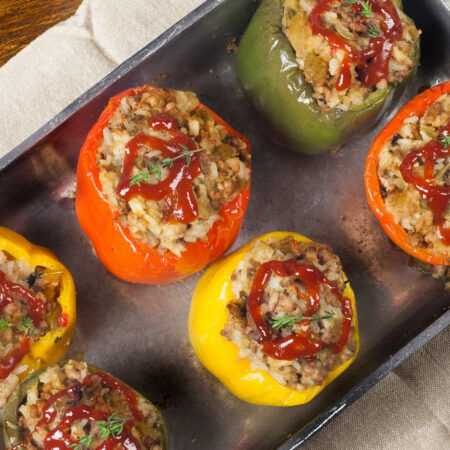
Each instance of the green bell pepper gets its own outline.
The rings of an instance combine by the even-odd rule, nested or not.
[[[19,447],[23,442],[24,437],[20,434],[20,427],[18,421],[19,417],[18,412],[19,408],[24,401],[28,393],[39,381],[39,377],[52,366],[48,366],[34,372],[25,379],[15,390],[9,398],[4,411],[4,419],[3,432],[6,449]],[[154,427],[158,432],[161,443],[161,449],[168,450],[168,438],[167,429],[162,415],[154,405],[144,397],[121,381],[107,372],[92,365],[88,364],[88,375],[97,372],[102,372],[112,379],[117,381],[122,385],[134,392],[138,398],[144,401],[153,411],[156,418],[156,424]],[[61,361],[57,365],[62,368],[68,361]],[[147,426],[141,423],[135,424],[141,428]]]
[[[283,9],[281,0],[263,0],[251,21],[240,42],[236,62],[237,76],[246,93],[261,115],[275,142],[296,151],[307,154],[317,154],[339,146],[358,132],[365,130],[396,102],[406,86],[412,79],[415,73],[415,69],[398,85],[376,90],[369,95],[364,103],[353,109],[346,111],[335,108],[326,111],[322,110],[313,96],[312,86],[307,82],[297,63],[294,50],[282,30],[282,21]],[[419,59],[419,38],[417,38],[413,58],[417,67]]]

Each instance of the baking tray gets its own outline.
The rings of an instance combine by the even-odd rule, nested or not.
[[[115,374],[153,401],[162,411],[167,421],[172,449],[252,449],[295,448],[450,322],[449,299],[440,282],[409,268],[407,255],[392,245],[367,206],[363,183],[364,162],[369,146],[382,124],[362,137],[352,140],[336,154],[308,157],[279,148],[267,139],[252,107],[239,87],[234,70],[235,54],[225,51],[231,39],[240,37],[257,6],[253,0],[209,0],[116,69],[7,155],[0,160],[0,223],[24,235],[33,242],[51,248],[73,274],[77,286],[78,324],[71,352],[83,352],[86,360]],[[249,138],[253,151],[252,194],[246,217],[235,248],[256,236],[272,230],[292,230],[332,246],[340,256],[356,294],[361,336],[361,352],[350,368],[307,405],[288,408],[256,406],[238,400],[200,365],[189,344],[187,322],[191,296],[201,273],[172,285],[160,287],[129,284],[111,276],[97,259],[90,243],[79,227],[70,193],[74,190],[77,156],[84,138],[110,97],[127,88],[153,81],[157,85],[194,90],[203,102]],[[405,9],[423,31],[421,65],[417,76],[399,105],[423,88],[449,78],[449,11],[440,0],[407,0]]]

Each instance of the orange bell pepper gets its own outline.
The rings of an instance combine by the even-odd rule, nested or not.
[[[240,230],[249,199],[250,187],[242,191],[231,201],[223,205],[219,213],[224,219],[215,222],[210,230],[206,242],[199,241],[186,244],[186,249],[180,257],[168,251],[161,255],[154,249],[136,240],[131,234],[128,228],[115,220],[119,215],[118,210],[112,210],[103,191],[96,162],[96,154],[103,137],[103,130],[124,96],[140,94],[153,85],[145,85],[140,87],[129,89],[111,98],[107,106],[88,135],[81,149],[77,170],[76,212],[81,226],[91,240],[99,258],[109,271],[118,277],[130,282],[150,284],[167,284],[179,280],[200,270],[223,254],[234,242]],[[212,115],[218,124],[224,126],[229,133],[239,137],[250,148],[247,139],[236,131],[217,115],[203,105],[199,105]]]
[[[379,155],[385,145],[399,130],[402,126],[405,119],[412,116],[422,116],[433,103],[442,95],[450,92],[450,81],[446,81],[427,90],[415,97],[406,104],[383,129],[376,138],[373,143],[367,157],[365,171],[365,184],[368,201],[371,208],[385,231],[394,243],[410,255],[424,262],[435,265],[449,265],[450,261],[448,257],[433,254],[430,250],[416,247],[411,243],[407,234],[401,225],[394,222],[392,215],[387,211],[384,200],[381,194],[380,182],[378,176],[378,169]]]

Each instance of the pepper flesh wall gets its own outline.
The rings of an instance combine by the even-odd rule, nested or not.
[[[189,333],[192,346],[201,363],[220,380],[234,395],[250,403],[277,406],[292,406],[309,402],[348,367],[356,357],[359,347],[359,335],[354,294],[341,268],[339,260],[329,247],[317,244],[298,234],[286,232],[272,232],[255,239],[237,251],[218,261],[208,268],[199,281],[192,300],[189,321]],[[317,269],[316,251],[336,273],[338,281],[330,282],[327,276]],[[294,247],[290,251],[297,255],[298,261],[280,253],[278,249],[290,244]],[[237,302],[237,291],[242,291],[242,299]],[[285,293],[280,297],[277,292],[278,285]],[[318,377],[309,379],[307,373],[314,373]],[[255,262],[255,258],[260,258],[266,263]],[[282,373],[288,373],[290,378],[283,378]],[[324,268],[329,277],[333,273]],[[298,376],[298,370],[306,377]],[[322,304],[325,299],[331,303]],[[272,290],[273,295],[266,290]],[[310,264],[314,260],[314,267]]]
[[[76,318],[75,287],[71,275],[50,250],[34,245],[18,234],[4,227],[0,227],[0,312],[1,318],[0,329],[1,337],[8,340],[10,348],[12,339],[16,345],[2,360],[0,364],[2,398],[0,400],[3,406],[9,395],[18,383],[32,372],[60,360],[66,352],[74,333]],[[29,273],[29,278],[12,281],[8,277],[17,273],[22,274]]]
[[[295,38],[304,34],[305,27],[311,27],[316,37],[320,34],[329,38],[327,53],[342,52],[346,55],[339,72],[332,68],[338,81],[337,89],[345,93],[352,72],[353,81],[359,79],[353,65],[364,66],[364,56],[370,56],[376,63],[364,70],[367,86],[377,80],[371,66],[378,67],[383,61],[374,57],[376,50],[390,44],[399,32],[393,29],[386,37],[383,30],[388,31],[388,27],[382,23],[378,26],[384,34],[370,39],[366,53],[360,54],[344,39],[318,25],[324,11],[311,10],[311,15],[298,25],[292,35],[292,44],[284,32],[283,23],[284,12],[281,0],[263,0],[240,41],[236,64],[238,78],[246,94],[255,105],[271,136],[276,143],[304,154],[317,154],[340,146],[352,136],[374,125],[378,119],[394,105],[414,75],[419,61],[419,33],[416,28],[412,52],[407,58],[414,63],[411,71],[398,83],[380,82],[378,89],[368,88],[370,93],[358,104],[341,109],[337,107],[324,108],[323,92],[329,92],[330,87],[325,86],[320,92],[315,89],[317,75],[329,70],[313,51],[306,56],[302,71],[295,53],[304,49],[303,41],[299,41],[294,51]],[[317,4],[316,8],[333,6],[334,2],[323,0]],[[374,12],[380,7],[375,0],[369,0]],[[402,20],[413,22],[402,13]],[[357,11],[353,14],[364,19]],[[339,21],[338,30],[343,25]]]

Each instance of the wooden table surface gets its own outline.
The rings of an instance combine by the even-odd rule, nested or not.
[[[82,0],[0,0],[0,67],[2,65],[39,35],[55,24],[68,18],[76,11]]]

